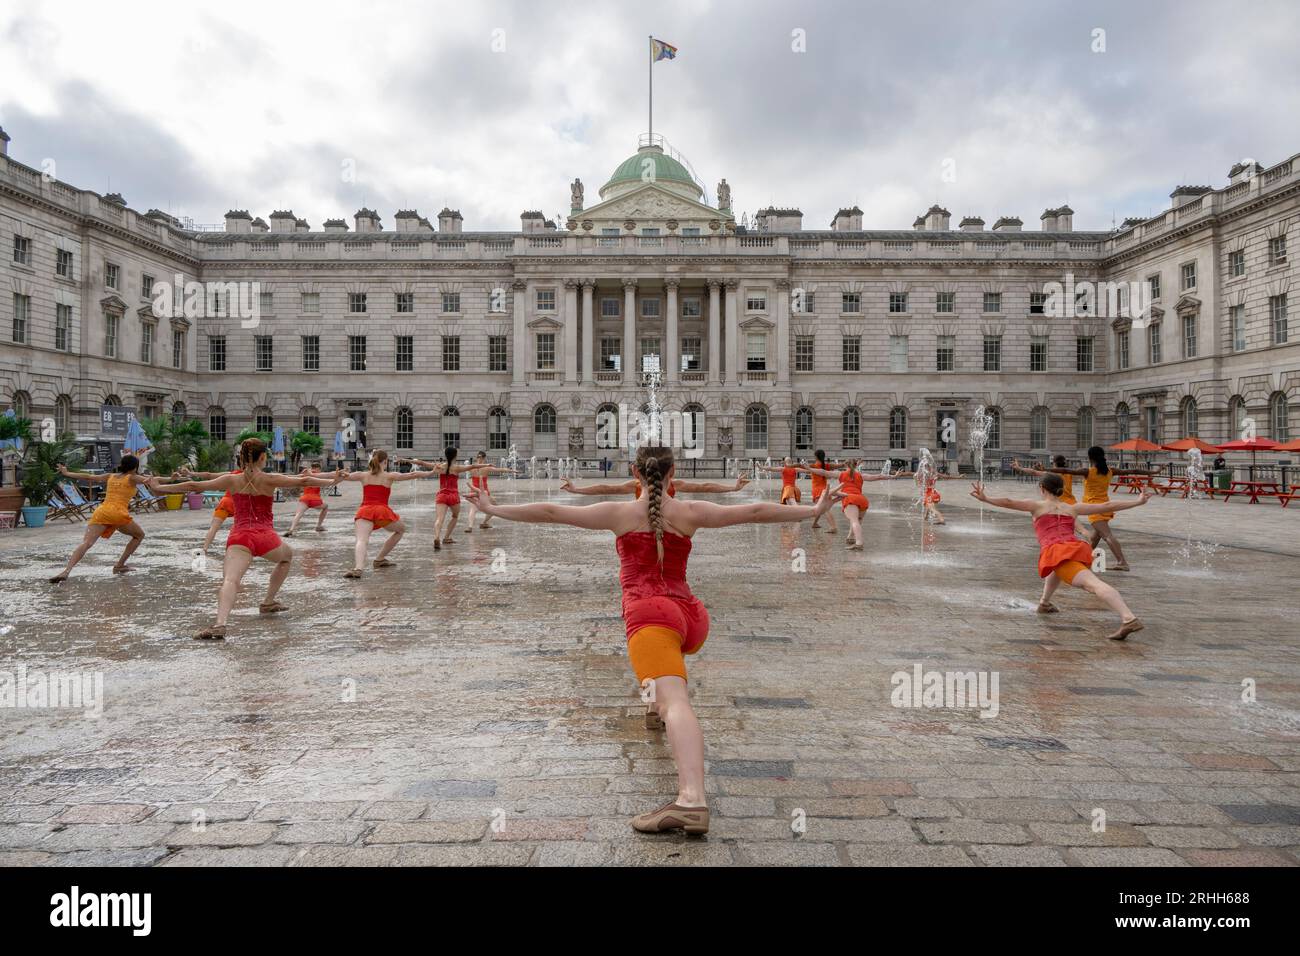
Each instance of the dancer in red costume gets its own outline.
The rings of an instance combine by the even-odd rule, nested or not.
[[[392,485],[396,482],[431,478],[435,473],[431,471],[391,472],[384,470],[389,458],[387,452],[377,448],[370,455],[367,471],[348,474],[342,480],[360,482],[362,486],[362,502],[354,517],[355,532],[354,567],[343,576],[349,579],[362,578],[371,533],[378,529],[388,529],[389,535],[373,564],[375,570],[395,566],[388,556],[404,535],[406,528],[400,517],[389,506]]]
[[[296,510],[289,529],[285,532],[285,537],[291,537],[295,535],[299,522],[308,509],[320,509],[315,530],[319,532],[323,531],[323,525],[329,509],[323,500],[318,487],[314,486],[306,486],[300,496]],[[303,470],[300,474],[316,476],[322,472],[318,463],[314,463],[308,468]]]
[[[195,636],[201,639],[225,639],[229,615],[234,605],[243,578],[255,558],[262,558],[274,564],[266,594],[258,609],[263,614],[276,613],[287,609],[275,599],[290,570],[293,552],[289,545],[283,543],[273,528],[272,503],[276,489],[332,486],[343,476],[340,470],[328,476],[289,476],[265,471],[267,445],[259,439],[247,439],[241,444],[238,461],[240,471],[204,481],[184,481],[165,485],[152,477],[146,482],[151,491],[162,494],[220,490],[231,494],[235,520],[227,540],[216,622]]]
[[[834,493],[842,502],[842,509],[851,527],[846,539],[846,550],[864,550],[861,520],[869,508],[869,501],[863,492],[862,485],[867,482],[893,479],[897,474],[883,475],[866,475],[859,471],[857,459],[846,459],[844,470],[838,471],[801,465],[802,470],[816,477],[836,479],[839,483]]]
[[[671,449],[642,447],[637,454],[634,472],[648,491],[640,500],[595,503],[588,506],[566,506],[546,502],[514,506],[497,505],[471,488],[469,494],[485,514],[515,521],[565,524],[580,528],[613,532],[621,566],[620,574],[629,656],[641,686],[651,693],[647,727],[665,727],[678,771],[677,799],[632,821],[633,828],[647,833],[679,829],[696,835],[708,831],[709,816],[704,789],[704,744],[699,722],[690,705],[684,656],[698,651],[708,635],[709,613],[692,593],[686,579],[686,566],[696,531],[752,523],[798,522],[827,512],[834,494],[828,493],[814,506],[782,506],[767,502],[725,506],[705,501],[685,501],[665,493],[673,478],[674,463]]]
[[[1037,611],[1043,614],[1057,613],[1059,609],[1051,603],[1052,596],[1062,582],[1093,593],[1121,617],[1120,628],[1109,635],[1110,639],[1122,641],[1145,626],[1129,608],[1118,591],[1090,570],[1093,554],[1092,546],[1075,535],[1075,517],[1114,512],[1144,505],[1150,498],[1149,492],[1143,492],[1140,498],[1119,503],[1111,502],[1068,504],[1061,500],[1064,484],[1060,474],[1048,473],[1040,481],[1040,496],[1037,500],[987,497],[981,484],[972,485],[972,497],[992,506],[1031,513],[1040,546],[1038,570],[1045,583]]]
[[[757,470],[781,474],[782,486],[780,499],[782,504],[797,504],[802,500],[797,483],[799,468],[791,457],[785,457],[781,466],[755,465]]]
[[[920,492],[924,508],[925,518],[935,524],[940,525],[946,524],[946,519],[937,507],[942,498],[936,486],[938,481],[947,480],[956,480],[962,476],[941,473],[932,469],[927,474],[924,487]],[[917,472],[911,471],[899,471],[895,477],[915,477]]]
[[[492,466],[485,464],[455,465],[458,449],[449,445],[445,450],[445,459],[440,462],[429,462],[419,459],[404,459],[431,471],[439,476],[439,490],[435,500],[436,506],[434,548],[441,551],[442,546],[454,544],[452,534],[459,517],[461,500],[459,492],[459,476],[467,472],[479,474],[486,473]],[[444,536],[442,530],[444,522],[449,513],[451,519]]]
[[[471,475],[469,484],[490,498],[490,492],[488,484],[488,476],[492,474],[514,474],[512,470],[508,468],[492,466],[488,463],[486,452],[480,451],[474,458],[474,466],[484,469]],[[466,527],[464,533],[469,534],[473,532],[477,508],[473,501],[470,501]],[[491,528],[490,517],[485,516],[480,526],[481,531]]]

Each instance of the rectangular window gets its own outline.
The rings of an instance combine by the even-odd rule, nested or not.
[[[70,350],[70,333],[72,321],[72,307],[65,304],[56,304],[55,350],[66,351]]]
[[[796,335],[795,340],[795,372],[813,372],[815,368],[814,350],[815,346],[815,337],[808,335]]]
[[[555,366],[555,341],[556,337],[554,333],[538,333],[536,337],[536,368],[540,371],[553,370]]]
[[[459,336],[443,336],[441,340],[442,368],[443,372],[461,372],[461,353]]]
[[[645,337],[640,339],[640,367],[642,372],[662,371],[661,356],[661,340],[657,337]]]
[[[621,316],[621,300],[615,297],[603,297],[600,302],[600,316],[603,318],[617,318]]]
[[[948,335],[937,336],[936,351],[936,372],[950,372],[955,370],[955,337]]]
[[[30,239],[22,236],[15,235],[14,240],[13,261],[18,264],[27,265],[31,265],[31,246]]]
[[[1289,338],[1287,300],[1287,294],[1269,297],[1269,307],[1271,339],[1273,345],[1287,344]]]
[[[1153,365],[1162,362],[1162,343],[1159,322],[1148,326],[1148,341],[1149,363]]]
[[[1147,440],[1158,445],[1161,441],[1160,416],[1160,411],[1158,407],[1154,406],[1149,406],[1145,408]]]
[[[842,372],[861,372],[861,336],[842,336]]]
[[[301,336],[302,370],[306,372],[315,372],[320,371],[320,338],[316,335]]]
[[[152,298],[152,294],[154,281],[154,277],[146,274],[142,274],[141,281],[141,297],[147,299]]]
[[[1195,261],[1186,263],[1181,266],[1182,291],[1186,291],[1195,289],[1197,284],[1196,269]]]
[[[273,371],[273,343],[272,336],[255,336],[255,342],[256,372],[268,372]]]
[[[320,309],[320,293],[302,293],[300,297],[300,308],[302,313],[312,314],[319,313]]]
[[[766,371],[767,349],[767,334],[759,332],[760,333],[747,333],[746,338],[746,370],[751,371]]]
[[[348,336],[349,366],[351,372],[366,372],[366,365],[367,343],[366,336],[354,335]]]
[[[212,440],[222,442],[226,441],[227,430],[226,425],[226,418],[224,414],[213,413],[209,415],[208,426],[208,430]]]
[[[367,313],[367,293],[349,293],[349,309],[350,313]]]
[[[1130,365],[1130,332],[1127,330],[1117,332],[1117,347],[1118,367],[1122,370],[1128,369]]]
[[[1094,372],[1094,339],[1090,336],[1078,336],[1076,340],[1076,372]]]
[[[536,292],[536,311],[541,312],[552,312],[556,311],[556,291],[553,289],[538,289]]]
[[[73,252],[63,249],[56,249],[56,276],[69,279],[73,277]]]
[[[983,342],[983,366],[985,372],[1001,372],[1001,353],[1002,337],[998,335],[985,335]]]
[[[1182,322],[1183,338],[1183,358],[1195,358],[1197,354],[1196,314],[1184,315]]]
[[[699,371],[702,367],[702,337],[690,336],[681,338],[681,371]]]
[[[209,372],[226,372],[226,340],[224,336],[208,336],[208,345]]]
[[[489,336],[489,372],[504,372],[508,370],[507,345],[507,336]]]
[[[890,293],[889,298],[889,313],[908,313],[908,293]]]
[[[1286,265],[1287,260],[1286,237],[1284,235],[1269,239],[1269,258],[1270,266]]]
[[[119,288],[120,276],[120,267],[116,264],[106,262],[104,276],[105,282],[105,286],[115,290]]]
[[[938,313],[955,313],[955,292],[938,292],[936,295],[936,306],[935,311]]]
[[[656,319],[660,317],[661,311],[661,301],[658,297],[641,298],[640,305],[640,314],[643,319]]]
[[[751,312],[765,312],[767,308],[766,293],[763,291],[748,291],[746,299],[746,311]]]
[[[1046,372],[1048,368],[1048,336],[1035,335],[1030,338],[1030,372]]]
[[[30,296],[14,294],[13,299],[14,311],[12,333],[13,342],[19,344],[25,344],[27,340],[30,321]]]
[[[174,329],[172,333],[172,347],[173,367],[177,369],[183,369],[185,366],[185,332],[180,329]]]
[[[409,292],[395,293],[395,312],[401,314],[407,314],[414,313],[414,294]]]
[[[153,340],[155,327],[153,323],[142,323],[141,328],[140,357],[141,364],[152,364],[153,356]]]
[[[691,319],[702,317],[702,300],[699,296],[682,297],[681,304],[681,317]]]
[[[1161,278],[1160,274],[1154,274],[1149,276],[1147,280],[1149,288],[1150,299],[1159,300],[1161,296]]]
[[[274,296],[273,292],[267,291],[261,291],[259,294],[259,307],[261,315],[274,315]]]
[[[985,292],[983,296],[983,313],[997,313],[1001,311],[1001,293]]]
[[[1029,300],[1029,314],[1037,315],[1041,315],[1045,313],[1045,306],[1047,299],[1047,293],[1030,293]]]
[[[891,373],[904,373],[908,372],[909,356],[909,346],[908,335],[891,335],[889,339],[889,347],[890,369]]]
[[[459,292],[445,292],[441,294],[441,311],[444,313],[459,313],[461,310],[461,297]]]
[[[118,340],[119,316],[105,313],[105,356],[109,358],[116,358],[118,353]]]
[[[304,414],[302,418],[301,430],[308,433],[318,436],[320,435],[320,419],[318,415],[312,414]]]
[[[408,372],[413,371],[414,363],[414,353],[413,336],[407,335],[397,335],[395,339],[395,370],[399,372]],[[445,345],[446,339],[444,339],[444,355],[445,353]],[[449,371],[444,365],[444,371]]]
[[[842,299],[841,312],[855,314],[860,312],[861,308],[861,300],[860,293],[852,292],[854,293],[842,293]]]
[[[1237,277],[1244,276],[1246,271],[1245,262],[1245,255],[1243,250],[1229,252],[1228,261],[1228,269],[1230,277]]]
[[[1246,347],[1245,318],[1245,305],[1230,306],[1230,316],[1232,335],[1232,347],[1234,351],[1244,351]]]
[[[621,371],[621,339],[617,337],[602,337],[600,344],[600,371]]]

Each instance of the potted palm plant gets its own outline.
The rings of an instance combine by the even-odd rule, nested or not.
[[[85,454],[68,434],[52,441],[30,444],[23,462],[22,490],[28,504],[21,509],[26,526],[34,528],[44,526],[50,500],[55,493],[61,476],[57,467],[62,464],[72,469],[80,467]]]
[[[24,501],[24,494],[16,479],[16,467],[22,453],[21,444],[31,441],[31,423],[29,419],[8,414],[0,416],[0,452],[3,457],[2,487],[0,485],[0,514],[13,514],[15,523]]]
[[[288,444],[290,455],[291,471],[296,472],[300,469],[302,458],[318,458],[322,455],[324,448],[323,439],[318,435],[311,432],[301,430],[293,432]]]

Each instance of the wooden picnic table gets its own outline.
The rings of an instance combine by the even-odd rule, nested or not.
[[[1156,488],[1150,480],[1150,476],[1133,474],[1135,475],[1117,475],[1110,490],[1118,490],[1122,488],[1127,488],[1130,494],[1139,494],[1149,487]]]
[[[1260,497],[1277,497],[1284,508],[1288,504],[1290,496],[1281,491],[1280,482],[1272,481],[1232,480],[1228,490],[1219,492],[1225,501],[1235,495],[1249,496],[1250,503],[1257,503]]]
[[[1188,498],[1193,489],[1191,479],[1186,476],[1172,476],[1161,482],[1153,479],[1150,486],[1162,496],[1166,496],[1171,492],[1181,492],[1180,498]],[[1208,497],[1213,498],[1216,491],[1205,478],[1195,482],[1195,490],[1204,494]]]

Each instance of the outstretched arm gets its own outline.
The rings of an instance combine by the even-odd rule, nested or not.
[[[108,479],[109,475],[97,475],[69,470],[62,462],[58,467],[58,470],[61,475],[67,478],[95,483],[105,483]]]
[[[971,496],[978,500],[995,507],[1033,513],[1040,502],[1033,500],[1027,499],[991,498],[985,494],[982,483],[972,484]]]
[[[634,492],[638,484],[634,479],[618,484],[599,484],[580,487],[574,485],[567,479],[561,483],[561,490],[581,495],[622,495]]]
[[[1137,475],[1141,475],[1149,477],[1158,475],[1162,473],[1159,469],[1135,468],[1122,469],[1112,468],[1111,473],[1118,476]]]
[[[199,481],[191,480],[165,484],[155,477],[146,478],[143,483],[154,493],[173,493],[200,492],[214,490],[228,491],[233,478],[228,472],[212,479]]]
[[[1078,477],[1086,477],[1088,474],[1088,469],[1084,468],[1065,468],[1052,466],[1048,466],[1043,469],[1046,472],[1064,475],[1070,475]]]
[[[309,486],[322,487],[329,487],[338,483],[345,475],[339,468],[335,472],[318,476],[308,475],[292,476],[275,473],[263,473],[263,477],[267,478],[274,487],[281,488],[301,488]]]
[[[470,501],[485,515],[526,523],[562,524],[585,529],[617,531],[625,530],[629,520],[629,502],[613,502],[599,503],[588,506],[570,506],[543,502],[521,505],[498,505],[478,489],[470,488],[465,496]]]
[[[837,478],[841,470],[834,470],[806,465],[795,465],[797,470],[828,478]]]
[[[677,493],[708,494],[722,494],[734,492],[742,489],[747,483],[747,479],[738,478],[734,484],[729,484],[714,482],[684,480],[674,479],[673,484]]]
[[[737,505],[721,505],[710,502],[694,501],[681,503],[689,516],[689,522],[696,528],[721,528],[744,524],[787,523],[811,519],[825,513],[838,495],[828,491],[813,505],[783,505],[772,502],[760,502]]]
[[[1017,460],[1013,460],[1011,464],[1011,469],[1019,473],[1039,477],[1044,476],[1047,472],[1039,468],[1033,467],[1028,467],[1023,465]]]
[[[429,470],[417,470],[404,473],[393,473],[390,479],[394,482],[398,482],[414,480],[426,479],[434,477],[438,477],[439,473]]]
[[[1131,509],[1146,504],[1151,498],[1151,494],[1145,491],[1137,498],[1131,498],[1125,501],[1112,501],[1088,504],[1081,503],[1074,506],[1074,512],[1076,516],[1083,516],[1108,513]]]

